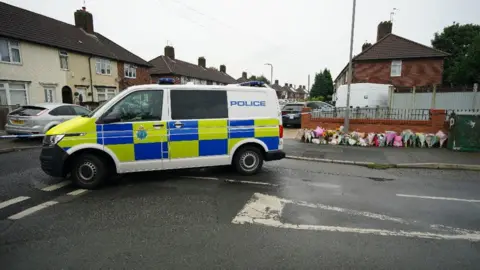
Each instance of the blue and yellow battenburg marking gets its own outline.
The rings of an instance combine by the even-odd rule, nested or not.
[[[177,121],[140,122],[97,125],[93,122],[86,122],[81,125],[75,125],[77,129],[82,130],[85,134],[84,136],[66,137],[58,144],[66,150],[73,146],[84,143],[95,143],[103,145],[115,154],[120,162],[140,161],[145,160],[187,158],[222,155],[228,155],[235,145],[245,139],[255,138],[265,143],[269,151],[279,149],[279,120],[274,118],[262,119],[241,119],[237,120],[219,119]],[[177,122],[182,123],[183,127],[175,127]]]

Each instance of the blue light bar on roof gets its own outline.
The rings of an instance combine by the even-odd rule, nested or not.
[[[259,87],[264,87],[265,83],[261,81],[250,81],[248,82],[240,83],[240,86],[244,86]]]
[[[158,80],[158,84],[174,84],[175,82],[173,78],[161,78]]]

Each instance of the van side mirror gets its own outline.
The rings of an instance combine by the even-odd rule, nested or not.
[[[110,112],[110,113],[101,119],[101,122],[105,124],[119,122],[121,121],[121,116],[119,112]]]

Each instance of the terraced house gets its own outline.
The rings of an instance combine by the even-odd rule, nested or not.
[[[150,64],[94,30],[93,15],[84,8],[74,12],[75,25],[68,24],[33,12],[0,2],[0,105],[17,105],[32,104],[44,102],[56,102],[94,104],[110,99],[120,91],[130,85],[150,83],[149,70]]]
[[[218,71],[216,68],[206,67],[206,60],[203,56],[198,58],[198,64],[195,64],[180,60],[175,55],[175,49],[171,46],[166,46],[164,49],[164,55],[161,55],[149,61],[149,63],[154,67],[150,69],[151,80],[155,82],[162,78],[173,78],[176,84],[181,84],[192,83],[200,85],[223,85],[237,83],[234,78],[227,74],[225,65],[220,65]]]

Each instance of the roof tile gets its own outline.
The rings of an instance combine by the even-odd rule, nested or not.
[[[99,33],[89,34],[82,29],[70,24],[36,13],[14,6],[0,2],[0,36],[21,40],[44,45],[73,51],[89,55],[93,55],[131,63],[144,66],[150,66],[147,62]]]

